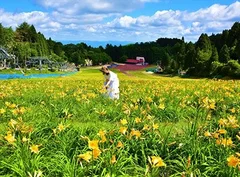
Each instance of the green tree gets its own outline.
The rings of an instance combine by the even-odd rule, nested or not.
[[[23,23],[19,25],[16,29],[16,41],[19,42],[31,42],[31,36],[29,35],[30,33],[30,26],[27,22],[23,22]]]
[[[222,63],[227,63],[230,59],[229,49],[227,45],[226,44],[221,48],[219,56],[219,61]]]
[[[219,60],[219,57],[217,49],[215,46],[212,46],[212,55],[210,59],[210,62],[217,61]]]
[[[207,35],[208,34],[202,34],[196,44],[196,48],[200,49],[197,51],[197,55],[196,57],[197,63],[203,63],[209,60],[212,55],[212,47],[211,42]]]
[[[235,46],[235,51],[239,64],[240,62],[240,41],[238,41],[236,47]]]
[[[49,54],[48,45],[46,40],[44,36],[44,35],[39,32],[37,36],[37,45],[38,43],[37,47],[38,55],[41,56],[48,56]]]
[[[205,77],[206,76],[209,74],[209,61],[212,55],[212,47],[211,42],[207,35],[208,34],[202,34],[196,44],[196,48],[197,48],[196,52],[195,69],[195,74]]]
[[[126,61],[128,57],[127,55],[124,55],[120,57],[119,62],[122,63],[126,62]]]
[[[176,63],[177,61],[177,64],[179,68],[183,68],[184,66],[186,54],[186,47],[184,42],[180,42],[182,43],[176,43],[173,48],[173,52],[175,53],[173,53],[175,57],[174,56]]]
[[[30,43],[28,42],[19,42],[17,43],[16,44],[16,45],[14,49],[14,50],[16,57],[17,55],[18,61],[22,66],[23,67],[27,66],[26,65],[27,58],[30,57],[31,52]]]
[[[239,36],[240,32],[240,22],[235,22],[229,31],[228,39],[226,44],[230,47],[234,46],[234,42],[235,40],[240,41],[240,34]]]
[[[14,37],[14,32],[11,27],[9,28],[4,28],[0,22],[0,47],[4,47],[5,48],[11,53],[15,44]]]
[[[185,70],[189,68],[194,67],[194,62],[196,53],[194,44],[191,42],[189,42],[186,46],[186,54],[184,62],[184,66],[183,69],[185,69]]]
[[[29,29],[29,38],[31,43],[36,43],[37,41],[37,33],[35,28],[32,24]]]

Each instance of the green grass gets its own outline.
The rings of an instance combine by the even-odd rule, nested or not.
[[[210,177],[221,176],[239,176],[238,167],[232,167],[228,165],[227,159],[232,155],[239,158],[236,154],[239,150],[239,121],[240,116],[239,107],[240,81],[214,81],[207,79],[185,79],[177,77],[163,77],[159,75],[145,73],[144,70],[131,72],[127,75],[116,70],[120,80],[120,99],[115,101],[109,99],[102,96],[103,74],[95,67],[90,68],[83,68],[78,72],[70,76],[54,78],[38,79],[17,79],[0,81],[0,176],[28,176],[36,171],[42,170],[44,176],[73,176],[147,176],[151,177],[164,176],[206,176]],[[102,152],[87,161],[82,158],[88,151],[96,153],[96,149]],[[166,166],[156,167],[157,162],[153,160],[154,156],[162,159]],[[89,145],[91,140],[98,140],[97,148],[93,150]],[[15,140],[13,145],[5,139],[8,134],[14,136]],[[38,144],[39,152],[35,153],[29,148]],[[227,134],[217,134],[220,129],[226,130]],[[224,144],[224,138],[232,140],[233,145],[229,142]],[[209,132],[212,136],[206,137],[205,132]],[[22,142],[23,137],[30,140]],[[115,155],[117,161],[112,161]],[[222,120],[226,124],[219,124]],[[12,127],[8,122],[12,121]],[[123,146],[118,145],[120,141]]]

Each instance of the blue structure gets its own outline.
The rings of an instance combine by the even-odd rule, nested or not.
[[[71,75],[77,72],[67,72],[69,73],[59,74],[31,74],[27,75],[21,74],[0,74],[0,80],[15,79],[22,79],[37,78],[42,78],[57,77],[62,77]]]

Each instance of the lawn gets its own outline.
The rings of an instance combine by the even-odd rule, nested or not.
[[[147,74],[144,70],[134,71],[129,71],[125,74],[115,69],[120,79],[120,100],[111,100],[103,96],[105,90],[102,90],[103,80],[102,73],[96,68],[81,68],[80,72],[70,76],[56,78],[36,79],[24,79],[0,80],[0,176],[46,176],[50,177],[57,176],[75,177],[88,176],[147,176],[151,177],[164,176],[210,176],[233,177],[240,176],[240,131],[239,127],[240,111],[240,82],[231,80],[226,81],[222,80],[217,81],[206,79],[184,79],[176,77],[164,77],[154,74]]]

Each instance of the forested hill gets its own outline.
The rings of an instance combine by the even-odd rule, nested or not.
[[[127,58],[136,58],[136,56],[144,56],[147,62],[151,64],[159,63],[166,73],[176,73],[180,70],[185,70],[187,74],[192,76],[211,77],[232,76],[230,77],[240,78],[240,22],[235,22],[231,28],[220,33],[209,36],[206,34],[201,34],[198,40],[194,43],[184,41],[184,36],[182,39],[170,38],[160,38],[155,41],[149,42],[144,42],[121,46],[121,45],[118,46],[109,44],[95,48],[84,43],[72,44],[68,44],[64,45],[60,42],[56,42],[50,38],[47,40],[41,32],[37,32],[34,26],[24,22],[14,30],[10,27],[10,28],[3,27],[0,23],[0,46],[18,57],[23,66],[27,58],[33,56],[45,56],[53,60],[73,62],[77,65],[83,65],[86,59],[92,60],[94,65],[101,63],[107,63],[112,61],[119,62],[125,62]]]

